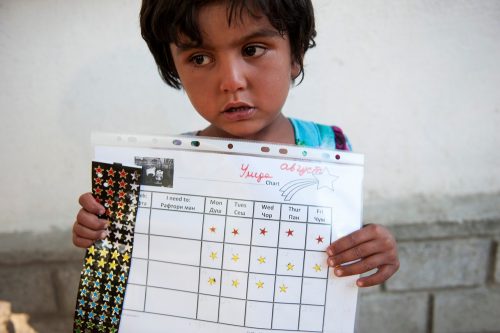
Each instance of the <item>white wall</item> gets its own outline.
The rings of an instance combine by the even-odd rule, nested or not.
[[[356,150],[366,154],[366,203],[386,204],[399,201],[418,202],[423,213],[425,204],[440,202],[441,198],[468,197],[483,198],[500,193],[500,65],[500,0],[466,0],[354,0],[346,1],[314,0],[317,13],[318,46],[307,55],[306,78],[302,85],[292,90],[284,112],[288,115],[342,126],[348,134]],[[193,112],[184,94],[162,84],[146,46],[140,37],[138,24],[139,0],[115,0],[0,0],[0,150],[3,158],[0,167],[0,232],[69,228],[77,211],[77,197],[90,187],[90,132],[94,130],[139,133],[171,134],[201,128],[205,122]]]

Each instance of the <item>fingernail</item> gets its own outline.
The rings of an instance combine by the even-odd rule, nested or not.
[[[329,256],[333,256],[333,252],[331,248],[330,247],[327,251],[327,253]]]
[[[103,231],[102,233],[101,231],[100,238],[101,240],[106,238],[108,236],[108,232],[107,231]]]
[[[330,258],[328,261],[329,266],[332,266],[333,268],[334,264],[334,260]]]
[[[358,287],[362,287],[364,285],[362,281],[357,281],[356,283]]]
[[[341,276],[343,273],[344,272],[340,269],[335,269],[335,271],[334,271],[336,276]]]
[[[100,207],[99,210],[99,215],[101,215],[105,214],[105,209],[102,207]]]

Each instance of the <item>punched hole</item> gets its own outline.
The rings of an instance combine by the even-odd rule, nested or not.
[[[288,150],[284,148],[280,148],[282,149],[279,149],[279,153],[282,154],[287,154],[288,152]]]
[[[307,151],[302,151],[302,155],[305,156],[307,156]]]
[[[198,141],[191,141],[191,146],[195,147],[199,147],[200,146],[200,142]]]
[[[270,148],[265,146],[262,146],[261,149],[262,152],[268,153],[270,150]]]
[[[340,160],[340,155],[337,154],[335,157],[336,160]]]
[[[227,145],[228,149],[233,149],[233,147],[234,147],[232,143],[230,143]]]
[[[178,146],[182,144],[182,142],[183,141],[179,140],[175,139],[177,140],[173,140],[172,144],[173,142],[173,144]]]

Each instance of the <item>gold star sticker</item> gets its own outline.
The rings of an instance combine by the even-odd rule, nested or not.
[[[92,246],[88,249],[88,252],[92,255],[96,254],[95,253],[95,248],[96,247]]]
[[[234,254],[232,255],[232,259],[235,263],[236,262],[240,259],[238,254]]]
[[[88,257],[86,260],[86,264],[91,265],[93,265],[94,259],[92,257]]]
[[[112,270],[116,269],[117,265],[118,264],[114,261],[112,261],[109,265],[110,269]]]
[[[320,272],[321,270],[321,266],[318,264],[314,264],[316,265],[312,268],[317,272]]]
[[[102,257],[98,262],[98,267],[104,267],[105,263],[104,259]]]
[[[128,262],[128,261],[130,258],[130,256],[126,253],[125,253],[122,255],[123,261]]]
[[[232,286],[236,288],[238,287],[240,283],[239,282],[238,280],[232,280]]]
[[[263,288],[264,284],[265,283],[261,281],[257,281],[259,282],[256,282],[257,288]]]
[[[216,283],[216,279],[214,277],[210,277],[208,281],[208,282],[210,285],[214,285]]]
[[[112,259],[117,259],[119,257],[119,253],[116,249],[112,254]]]
[[[101,257],[106,257],[108,253],[108,252],[109,251],[104,248],[99,251]]]
[[[213,260],[216,260],[217,258],[217,253],[218,252],[214,251],[212,252],[211,253],[209,257]]]
[[[293,271],[294,267],[295,266],[291,263],[288,263],[287,266],[287,271]]]
[[[261,256],[257,259],[260,264],[262,264],[266,262],[266,258],[262,256]]]
[[[285,284],[281,284],[283,285],[279,286],[280,290],[280,292],[285,293],[286,293],[288,288]]]

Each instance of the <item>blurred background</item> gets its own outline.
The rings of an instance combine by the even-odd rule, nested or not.
[[[284,109],[285,115],[343,127],[356,151],[366,155],[364,221],[388,225],[399,241],[401,270],[383,286],[361,290],[357,323],[359,332],[500,332],[500,54],[500,0],[359,0],[343,1],[313,0],[317,16],[318,46],[306,54],[305,81],[292,89]],[[26,332],[70,332],[79,276],[84,252],[71,246],[71,227],[78,209],[77,197],[90,189],[91,131],[100,131],[142,134],[175,134],[203,128],[207,123],[193,111],[185,94],[167,87],[160,79],[154,61],[140,35],[138,19],[139,0],[0,0],[0,150],[2,157],[0,172],[0,332],[7,321],[11,331],[23,332],[23,320]]]

